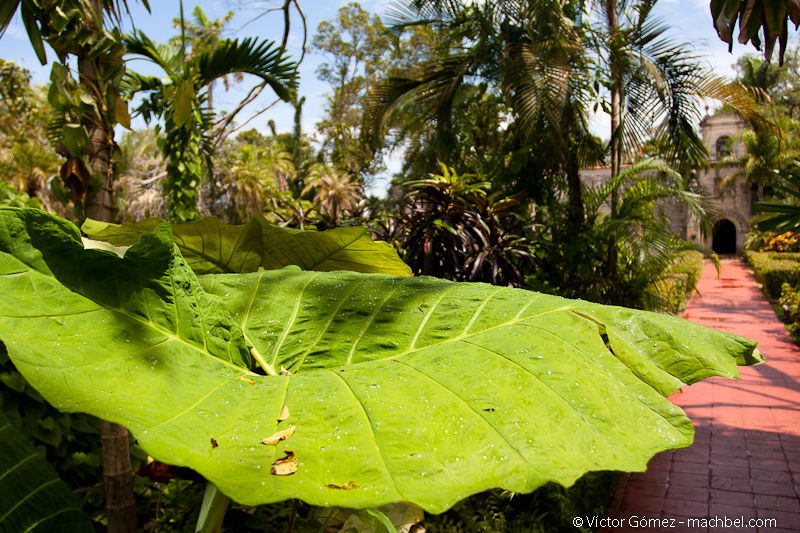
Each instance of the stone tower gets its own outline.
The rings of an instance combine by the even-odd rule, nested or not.
[[[709,168],[695,171],[692,177],[693,185],[698,185],[702,193],[713,198],[721,213],[715,223],[711,234],[703,235],[697,222],[692,216],[686,216],[686,238],[720,254],[742,253],[745,235],[750,230],[749,222],[752,212],[753,192],[741,176],[735,176],[737,169],[733,167],[717,168],[717,161],[727,155],[742,155],[745,148],[738,142],[734,141],[734,136],[746,128],[746,124],[738,115],[727,113],[708,116],[700,123],[701,135],[709,153]]]

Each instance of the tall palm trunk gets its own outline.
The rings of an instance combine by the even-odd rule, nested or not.
[[[619,24],[616,0],[606,0],[605,4],[609,49],[609,60],[611,88],[611,114],[610,118],[611,126],[610,153],[611,179],[616,178],[620,172],[622,147],[621,126],[622,75],[617,54],[616,45],[618,41],[618,34]],[[618,253],[617,242],[609,242],[607,261],[608,277],[613,286],[616,282],[618,267]],[[618,190],[616,187],[611,194],[610,205],[612,217],[616,216],[618,205]]]
[[[113,222],[113,184],[115,176],[114,154],[115,150],[114,125],[115,109],[107,109],[108,101],[107,94],[113,81],[101,79],[105,71],[99,62],[109,59],[102,56],[90,57],[88,45],[77,58],[80,83],[95,100],[101,120],[85,120],[84,125],[87,130],[90,142],[87,154],[90,172],[96,185],[90,188],[85,203],[85,216],[105,222]],[[137,531],[136,508],[133,490],[133,478],[128,429],[113,423],[101,421],[101,438],[103,462],[104,489],[109,533],[133,533]],[[92,0],[92,7],[97,17],[96,24],[102,25],[102,5],[100,0]],[[122,61],[120,56],[117,61]]]
[[[621,117],[622,76],[615,48],[619,26],[616,0],[606,0],[606,17],[608,37],[610,43],[609,54],[609,60],[611,83],[611,113],[610,117],[611,125],[610,153],[611,177],[615,177],[620,173],[621,151],[621,137],[620,133]],[[616,202],[616,192],[612,197],[612,214],[615,214]]]
[[[94,121],[86,121],[85,126],[88,132],[90,141],[88,151],[89,171],[98,182],[99,188],[91,188],[85,202],[85,213],[87,217],[102,221],[113,222],[113,205],[112,201],[114,173],[114,124],[98,123]],[[97,66],[94,59],[88,57],[88,53],[78,57],[78,69],[80,77],[80,82],[94,98],[100,110],[100,116],[105,116],[109,113],[105,108],[106,102],[98,78]]]
[[[575,116],[575,111],[572,101],[572,95],[569,95],[564,109],[563,122],[564,126],[562,132],[568,141],[568,146],[565,152],[565,167],[567,182],[569,213],[569,219],[571,230],[575,235],[585,224],[585,208],[583,198],[583,191],[580,174],[579,146]]]

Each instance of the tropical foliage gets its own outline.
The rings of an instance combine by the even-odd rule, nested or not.
[[[756,49],[760,50],[763,42],[765,56],[768,62],[772,56],[776,42],[779,44],[779,60],[782,64],[788,40],[788,24],[790,20],[796,27],[800,22],[800,6],[795,2],[769,2],[765,0],[711,0],[710,4],[712,19],[716,30],[721,40],[729,44],[729,49],[732,49],[734,33],[738,23],[739,28],[738,41],[742,43],[750,42]]]
[[[89,516],[82,512],[70,491],[69,486],[60,480],[54,470],[28,440],[23,437],[5,415],[0,413],[0,476],[0,490],[4,495],[0,508],[0,522],[4,530],[41,532],[46,531],[72,531],[84,533],[94,531]],[[58,524],[66,524],[65,528]]]
[[[148,121],[155,118],[164,118],[164,135],[160,140],[162,152],[167,160],[167,177],[162,192],[169,196],[168,211],[169,217],[179,223],[197,218],[197,191],[204,179],[204,167],[210,170],[212,146],[209,132],[214,125],[214,113],[206,104],[208,87],[216,80],[235,73],[246,73],[261,77],[282,100],[290,100],[290,90],[296,86],[296,67],[274,42],[249,39],[220,41],[211,49],[202,48],[194,53],[188,53],[184,41],[179,45],[157,45],[141,32],[126,37],[125,44],[129,53],[148,59],[164,71],[167,76],[166,81],[154,76],[143,76],[129,71],[125,81],[125,88],[129,96],[144,91],[149,97],[135,110]]]
[[[525,282],[524,272],[531,266],[532,257],[522,217],[516,210],[518,202],[515,198],[503,198],[500,192],[490,193],[490,183],[477,181],[475,176],[458,174],[443,164],[442,175],[431,175],[430,179],[407,182],[408,192],[402,208],[403,214],[393,235],[386,235],[399,243],[405,258],[418,274],[431,275],[459,281],[482,281],[500,285],[523,287]]]
[[[149,531],[214,530],[301,532],[353,527],[393,528],[421,521],[429,531],[552,531],[571,527],[565,516],[600,513],[615,484],[609,470],[641,470],[653,453],[691,443],[691,422],[665,398],[676,388],[711,375],[736,376],[736,365],[762,361],[752,342],[660,315],[597,303],[679,313],[703,269],[700,251],[671,232],[666,211],[676,206],[707,224],[716,211],[690,179],[708,155],[696,129],[704,97],[716,98],[746,118],[754,131],[742,135],[747,152],[720,164],[740,165],[778,217],[761,223],[789,231],[797,221],[797,62],[790,52],[781,68],[751,58],[741,63],[739,85],[710,75],[691,48],[670,38],[669,28],[652,17],[653,1],[450,2],[413,0],[393,2],[384,19],[351,2],[307,36],[301,2],[264,3],[261,16],[284,15],[283,38],[227,37],[234,16],[209,17],[200,7],[174,20],[176,35],[160,45],[140,30],[125,33],[125,0],[16,0],[0,6],[0,32],[17,12],[43,62],[45,42],[57,52],[48,87],[32,88],[28,71],[0,61],[0,205],[0,235],[0,405],[16,429],[40,447],[94,521],[114,531],[136,531],[133,497],[106,514],[101,503],[99,431],[127,462],[105,486],[136,485],[139,527]],[[312,133],[304,132],[298,68],[307,47],[323,57],[315,74],[327,86],[326,105]],[[290,131],[268,114],[246,129],[238,114],[266,87],[295,114]],[[258,80],[233,108],[223,92],[249,74]],[[131,127],[127,100],[149,127],[114,138],[115,126]],[[590,128],[593,113],[609,114],[612,127],[602,140]],[[370,197],[388,175],[395,168],[387,198]],[[85,413],[123,424],[136,435],[131,449],[126,431]],[[298,39],[303,21],[302,50],[291,58],[286,48]],[[134,57],[151,63],[140,74],[131,70]],[[787,248],[793,236],[769,241]],[[590,183],[587,167],[603,178]]]

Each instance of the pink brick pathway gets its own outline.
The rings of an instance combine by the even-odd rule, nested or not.
[[[740,368],[742,380],[711,378],[675,393],[670,399],[684,408],[696,427],[695,443],[689,448],[660,454],[651,461],[647,472],[633,474],[618,492],[609,517],[627,519],[632,516],[675,517],[677,522],[688,517],[718,517],[775,518],[778,528],[668,528],[644,529],[627,526],[603,531],[676,531],[707,532],[739,531],[776,533],[800,530],[800,350],[791,340],[744,264],[738,259],[723,260],[720,278],[711,264],[707,264],[696,294],[690,302],[684,316],[694,322],[755,339],[768,362],[755,367]]]

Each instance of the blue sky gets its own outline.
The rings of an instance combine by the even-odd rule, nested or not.
[[[671,35],[677,41],[690,43],[704,60],[718,75],[734,76],[733,64],[739,56],[754,49],[736,44],[732,55],[728,53],[726,44],[720,41],[713,29],[709,9],[709,0],[659,0],[654,12],[673,28]],[[266,15],[253,22],[246,23],[266,8],[279,6],[278,0],[249,1],[245,0],[186,0],[184,6],[188,18],[194,5],[200,5],[210,18],[216,18],[234,10],[235,16],[229,27],[231,37],[251,36],[276,40],[281,38],[283,25],[282,16],[277,12]],[[300,68],[300,93],[306,97],[303,120],[304,132],[313,134],[315,124],[323,114],[328,86],[317,80],[315,72],[324,57],[309,51]],[[176,33],[171,21],[180,14],[178,0],[150,0],[153,12],[149,13],[134,0],[130,1],[133,23],[157,42],[163,42]],[[18,16],[0,42],[0,57],[17,62],[32,71],[35,83],[46,83],[50,67],[41,67],[35,57]],[[349,0],[299,0],[308,20],[309,41],[321,21],[334,18],[339,7],[346,5]],[[293,109],[285,104],[277,104],[245,126],[265,130],[268,119],[274,120],[279,131],[290,131],[292,125]],[[226,94],[219,90],[215,91],[215,106],[233,106],[254,82],[246,80],[243,84]],[[289,53],[298,58],[302,41],[299,18],[295,15],[288,45]],[[365,0],[360,3],[367,10],[382,16],[392,0]],[[608,137],[608,118],[602,114],[594,118],[593,130],[602,137]],[[273,101],[272,94],[263,96],[251,105],[250,112],[255,112]],[[148,72],[144,61],[134,61],[130,64],[134,70]],[[396,158],[388,163],[391,168],[396,166]],[[239,116],[247,118],[246,112]]]

